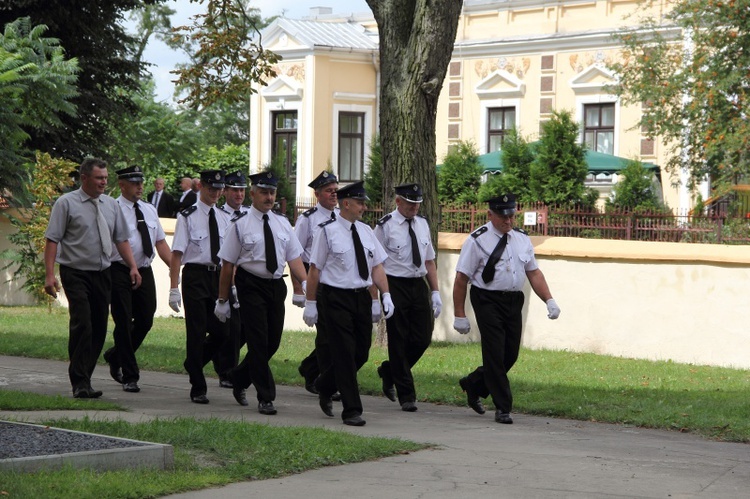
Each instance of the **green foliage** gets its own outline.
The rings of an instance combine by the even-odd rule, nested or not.
[[[284,155],[277,155],[272,161],[264,166],[264,170],[272,171],[278,179],[276,201],[280,206],[282,198],[286,200],[286,209],[284,213],[290,220],[294,219],[296,200],[295,194],[292,190],[286,170]]]
[[[49,221],[52,205],[58,196],[73,184],[69,173],[78,166],[70,161],[54,159],[45,153],[38,153],[30,190],[34,203],[31,208],[20,209],[21,217],[9,216],[12,225],[16,228],[16,232],[7,237],[16,248],[3,252],[2,257],[11,260],[7,267],[18,265],[13,275],[13,279],[25,279],[22,288],[39,302],[51,303],[51,297],[45,293],[45,267],[43,257],[45,242],[44,235]]]
[[[459,143],[451,147],[445,157],[438,175],[438,192],[440,204],[477,203],[477,193],[481,184],[481,176],[482,170],[475,144],[469,141],[460,141]]]
[[[530,166],[533,161],[534,157],[530,146],[517,129],[513,128],[508,134],[502,144],[502,158],[503,168],[501,172],[490,176],[488,181],[479,188],[478,199],[482,202],[506,193],[512,193],[516,195],[518,200],[523,203],[533,202],[529,190]]]
[[[193,16],[193,25],[176,27],[173,42],[185,46],[194,43],[199,47],[191,56],[191,62],[175,71],[178,76],[177,85],[186,88],[189,94],[182,101],[194,109],[209,106],[218,101],[235,102],[246,102],[249,93],[258,92],[253,83],[264,85],[264,80],[276,76],[273,67],[278,61],[278,56],[263,48],[259,31],[269,23],[263,20],[258,9],[243,2],[232,0],[206,0],[206,13]]]
[[[214,169],[222,169],[228,172],[238,171],[247,172],[249,168],[249,152],[247,147],[236,145],[228,145],[222,148],[211,146],[199,161],[201,170]]]
[[[29,150],[47,152],[56,157],[62,157],[79,162],[87,156],[101,157],[115,164],[105,153],[112,142],[108,125],[130,113],[133,108],[130,92],[137,91],[139,74],[144,69],[141,63],[133,59],[133,39],[126,34],[123,21],[125,13],[143,4],[148,0],[75,0],[3,0],[0,10],[0,27],[20,17],[29,17],[33,25],[49,26],[48,36],[55,37],[64,48],[66,57],[77,60],[80,69],[77,82],[78,95],[69,101],[77,107],[77,115],[60,114],[63,126],[52,128],[25,128],[30,137],[27,145]],[[43,99],[33,97],[37,102]]]
[[[376,134],[373,138],[370,144],[370,151],[368,156],[369,168],[365,175],[364,182],[365,189],[373,204],[383,202],[383,176],[382,153],[382,146],[380,140],[380,135]]]
[[[618,36],[624,46],[622,60],[610,66],[619,76],[620,84],[613,89],[625,104],[637,106],[643,110],[638,126],[651,138],[660,138],[668,147],[669,158],[665,168],[674,173],[686,166],[690,173],[689,187],[695,186],[709,176],[714,186],[736,183],[750,174],[750,156],[747,151],[750,143],[750,88],[746,71],[750,64],[750,19],[747,2],[710,0],[679,0],[670,3],[670,9],[654,17],[642,15],[637,28],[623,31]],[[674,27],[666,32],[664,26]]]
[[[653,175],[643,166],[642,162],[634,160],[630,160],[620,172],[618,182],[612,187],[612,197],[606,201],[607,207],[615,208],[623,210],[639,210],[643,211],[661,208],[658,195],[654,188],[655,184],[653,180]]]
[[[6,24],[0,36],[0,191],[7,189],[14,191],[20,190],[26,181],[22,166],[24,162],[30,162],[32,155],[27,146],[30,129],[42,130],[62,126],[60,115],[75,116],[76,108],[70,101],[76,94],[76,74],[78,70],[77,60],[65,58],[63,49],[56,39],[41,36],[48,30],[45,26],[32,26],[30,19],[25,17]]]
[[[551,119],[543,123],[541,135],[535,150],[535,159],[531,166],[529,182],[530,201],[541,201],[549,205],[562,205],[581,204],[585,201],[590,203],[591,195],[587,195],[584,183],[587,173],[584,146],[579,143],[579,124],[573,120],[570,111],[554,111]]]

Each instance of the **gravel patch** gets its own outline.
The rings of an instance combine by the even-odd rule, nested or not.
[[[141,446],[144,445],[138,442],[69,431],[54,428],[4,422],[0,422],[0,459],[18,458],[112,449]]]

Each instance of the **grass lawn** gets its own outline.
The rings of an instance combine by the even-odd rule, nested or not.
[[[632,424],[636,426],[684,431],[722,440],[742,442],[750,442],[750,371],[661,361],[647,361],[562,351],[524,349],[510,375],[514,393],[514,412],[592,421]],[[67,360],[67,309],[55,308],[48,314],[45,308],[25,307],[0,307],[0,354]],[[465,405],[465,397],[456,382],[480,362],[481,354],[479,344],[434,343],[414,369],[418,397],[420,401],[453,405]],[[172,318],[156,318],[153,329],[138,353],[141,369],[183,373],[184,347],[184,320]],[[299,331],[285,331],[281,346],[271,363],[277,384],[300,385],[304,383],[297,371],[298,364],[313,348],[313,334]],[[386,357],[386,348],[373,344],[368,363],[360,370],[359,379],[362,393],[380,395],[380,382],[375,369]],[[206,369],[207,376],[215,376],[210,363]],[[112,343],[110,334],[105,348]]]
[[[130,424],[122,421],[108,422],[62,419],[44,422],[56,427],[146,441],[168,443],[174,446],[175,467],[169,471],[147,470],[127,470],[102,472],[67,469],[29,474],[0,472],[0,496],[14,498],[48,497],[78,499],[146,498],[224,485],[235,482],[268,479],[322,467],[365,461],[422,449],[427,445],[393,439],[359,436],[344,432],[300,427],[276,427],[255,423],[231,422],[217,419],[201,420],[184,418],[173,420],[158,420],[146,423]]]

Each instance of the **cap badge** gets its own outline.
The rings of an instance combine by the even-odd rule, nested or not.
[[[503,197],[503,202],[508,202],[508,198],[507,195]]]
[[[416,185],[415,186],[414,184],[413,189],[415,192],[418,190],[418,186]]]
[[[270,179],[272,176],[272,175],[269,171],[266,176]]]
[[[141,171],[140,167],[136,165],[134,169],[135,172],[139,172]]]
[[[216,173],[215,175],[215,179],[218,180],[221,178],[221,174],[220,173]]]

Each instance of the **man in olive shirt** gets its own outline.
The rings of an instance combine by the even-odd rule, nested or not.
[[[106,337],[111,288],[110,259],[113,243],[126,263],[133,288],[140,286],[141,280],[129,243],[130,232],[125,217],[114,199],[104,193],[108,181],[107,163],[100,159],[90,158],[83,161],[80,167],[80,179],[81,187],[60,197],[53,206],[47,231],[44,257],[46,274],[45,291],[55,298],[60,288],[54,269],[55,260],[59,264],[61,281],[68,301],[70,314],[68,352],[70,360],[69,376],[75,398],[99,398],[103,393],[91,387],[91,378]]]

